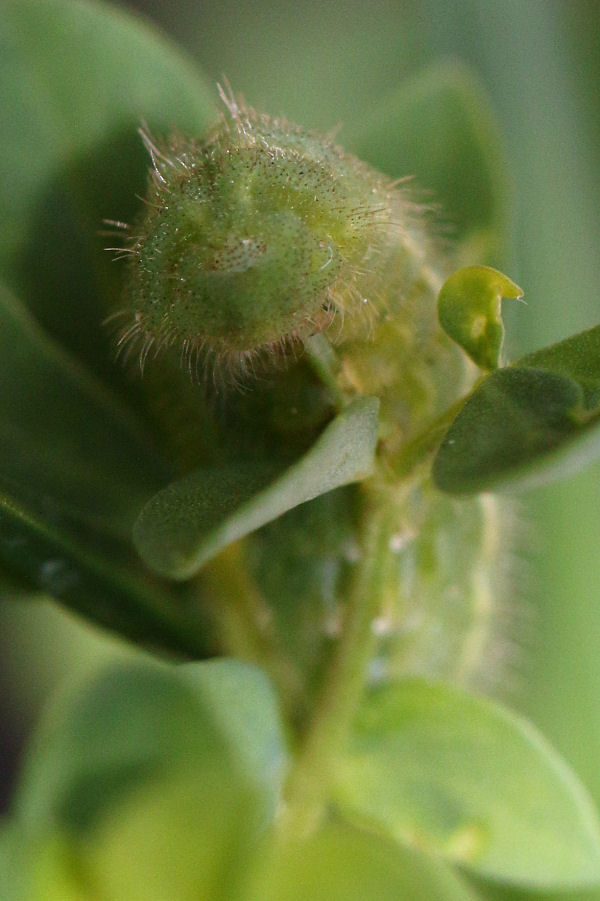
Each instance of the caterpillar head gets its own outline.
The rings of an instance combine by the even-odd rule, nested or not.
[[[128,289],[128,322],[118,339],[121,346],[138,345],[142,365],[148,354],[169,346],[180,347],[182,359],[192,373],[209,361],[217,373],[241,374],[261,358],[276,358],[330,324],[337,311],[345,311],[356,292],[351,286],[365,249],[365,229],[385,208],[386,189],[365,165],[344,154],[330,142],[280,120],[272,120],[221,94],[228,108],[218,125],[203,142],[189,141],[176,134],[164,145],[156,144],[145,131],[140,132],[153,162],[145,212],[129,249],[131,268]],[[364,188],[367,173],[373,183]]]

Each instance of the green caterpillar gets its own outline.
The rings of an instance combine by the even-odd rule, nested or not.
[[[176,409],[176,435],[183,468],[229,459],[260,457],[265,450],[291,458],[305,448],[334,413],[358,395],[380,398],[380,428],[377,470],[369,482],[371,496],[391,511],[382,613],[373,625],[379,643],[370,674],[377,679],[423,673],[478,685],[495,675],[494,659],[501,655],[505,583],[503,512],[491,497],[460,502],[441,495],[430,482],[427,463],[414,467],[410,452],[416,439],[469,390],[478,374],[474,366],[438,325],[436,297],[449,269],[449,260],[428,233],[426,216],[402,182],[394,182],[323,138],[283,121],[260,115],[232,96],[221,94],[228,110],[202,143],[174,136],[163,145],[142,133],[152,164],[146,208],[131,244],[126,319],[117,344],[138,351],[142,368],[150,356],[162,361],[162,375],[149,377],[149,393],[162,396],[162,420]],[[281,634],[308,687],[316,680],[343,615],[345,585],[355,560],[354,526],[360,514],[361,488],[341,489],[300,507],[245,539],[233,553],[243,569],[246,588],[268,613],[269,627]],[[226,391],[217,405],[196,382],[213,383],[215,395],[232,383],[248,390]],[[209,564],[205,577],[218,607],[218,582]]]

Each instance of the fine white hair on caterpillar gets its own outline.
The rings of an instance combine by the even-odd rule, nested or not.
[[[117,346],[128,353],[137,351],[140,363],[170,347],[178,348],[184,367],[194,376],[202,377],[213,369],[215,382],[244,379],[260,362],[275,363],[301,348],[310,336],[326,331],[330,337],[370,325],[389,305],[385,270],[402,266],[409,281],[416,262],[420,279],[435,279],[426,264],[419,220],[422,213],[399,182],[386,178],[324,138],[281,119],[271,119],[221,90],[225,108],[217,125],[201,142],[174,133],[165,142],[154,138],[145,126],[139,130],[151,160],[150,176],[144,211],[125,246],[116,252],[130,257],[130,278]]]
[[[379,644],[370,675],[376,679],[423,673],[469,685],[490,684],[508,652],[506,598],[510,590],[506,562],[510,557],[506,508],[490,497],[457,501],[438,493],[424,468],[406,469],[412,443],[469,390],[479,375],[476,367],[440,327],[435,299],[451,267],[447,250],[429,233],[427,209],[415,201],[406,177],[392,180],[344,151],[330,139],[255,111],[227,88],[219,90],[225,108],[213,129],[201,141],[176,134],[160,140],[145,126],[139,130],[151,162],[148,190],[140,218],[131,229],[117,219],[110,223],[128,237],[118,255],[126,258],[128,274],[124,308],[109,318],[118,326],[117,354],[137,360],[142,371],[150,358],[169,366],[168,381],[173,384],[173,361],[184,373],[180,399],[160,385],[161,419],[184,424],[182,446],[206,446],[209,429],[197,422],[197,403],[189,392],[207,399],[197,382],[219,395],[228,386],[248,387],[252,412],[234,405],[241,416],[268,415],[264,432],[284,449],[292,427],[298,435],[304,423],[322,424],[343,404],[359,396],[377,396],[380,402],[380,428],[376,471],[370,481],[380,502],[391,510],[386,600],[374,629]],[[350,563],[347,546],[340,545],[326,597],[316,599],[317,616],[306,636],[312,643],[318,622],[325,641],[343,608],[342,570]],[[246,539],[260,585],[281,536],[264,529]],[[312,378],[321,384],[319,398],[299,416],[294,398]],[[303,547],[297,566],[305,567],[307,553],[318,568],[321,549]],[[285,514],[293,535],[302,510]]]

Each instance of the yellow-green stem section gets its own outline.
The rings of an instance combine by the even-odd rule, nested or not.
[[[218,625],[223,645],[230,654],[260,666],[268,673],[277,689],[283,709],[292,726],[303,714],[306,706],[305,687],[295,665],[283,652],[277,637],[274,633],[272,615],[260,591],[249,575],[241,543],[235,543],[227,548],[205,567],[204,576],[210,586],[213,597],[218,599],[219,618]]]
[[[379,612],[386,575],[385,561],[388,554],[391,510],[374,499],[366,503],[361,553],[349,599],[340,639],[329,670],[324,679],[322,689],[288,780],[284,797],[285,805],[280,818],[279,831],[283,841],[301,840],[318,826],[329,799],[337,762],[344,749],[355,711],[363,692],[368,665],[373,653],[375,642],[373,623]]]

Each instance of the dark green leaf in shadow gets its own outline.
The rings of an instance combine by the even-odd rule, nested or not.
[[[48,596],[61,601],[72,610],[103,626],[141,644],[196,658],[204,657],[216,651],[211,630],[189,597],[148,577],[133,549],[90,527],[87,523],[64,512],[50,495],[31,494],[21,485],[5,484],[0,477],[0,569],[6,572],[9,584],[17,585],[22,593]]]
[[[433,476],[439,488],[450,493],[465,494],[498,489],[524,489],[572,475],[600,455],[600,363],[600,326],[524,357],[513,366],[496,371],[483,380],[466,402],[445,436],[433,466]]]
[[[275,463],[239,463],[197,471],[167,487],[147,503],[134,527],[134,540],[143,559],[159,573],[178,579],[190,578],[210,559],[230,543],[245,536],[296,506],[338,487],[361,479],[371,472],[377,436],[378,400],[373,398],[363,398],[355,401],[328,425],[309,452],[284,471]]]
[[[431,190],[434,202],[441,204],[443,214],[455,225],[455,237],[465,246],[464,259],[477,259],[499,263],[502,256],[502,241],[506,228],[507,169],[498,128],[490,108],[490,103],[476,77],[462,63],[448,62],[434,66],[401,87],[394,96],[386,98],[371,114],[362,120],[360,130],[347,132],[346,145],[356,154],[392,177],[415,176],[418,186]]]
[[[42,514],[46,496],[73,515],[118,537],[128,539],[134,519],[140,507],[167,477],[168,470],[155,453],[150,437],[118,400],[47,337],[13,296],[0,285],[0,427],[0,478],[15,485],[22,485],[29,495],[37,495]]]
[[[140,426],[114,397],[53,343],[6,290],[0,289],[0,441],[0,565],[3,590],[55,597],[94,620],[134,639],[196,656],[203,653],[195,615],[184,616],[183,599],[165,591],[145,574],[131,544],[131,527],[140,507],[165,479],[168,471],[153,452],[151,441]]]
[[[192,65],[179,50],[142,21],[108,5],[84,0],[11,0],[0,5],[0,127],[6,176],[0,185],[0,271],[51,333],[101,373],[119,375],[110,364],[109,337],[99,329],[120,289],[120,267],[101,249],[120,240],[100,236],[103,218],[132,222],[140,206],[135,194],[144,194],[148,157],[136,132],[143,119],[157,135],[179,128],[198,137],[214,118],[213,95]]]
[[[176,667],[136,661],[114,664],[81,690],[52,707],[27,757],[14,812],[21,827],[33,837],[55,827],[76,836],[91,829],[118,803],[144,785],[187,776],[200,780],[217,771],[248,786],[256,796],[256,828],[263,828],[274,816],[285,768],[285,747],[274,694],[265,676],[259,670],[231,659]]]
[[[569,377],[577,382],[583,388],[585,409],[592,410],[600,405],[600,325],[584,332],[575,335],[521,358],[516,365],[548,371]]]
[[[341,808],[360,823],[417,848],[440,855],[490,877],[531,887],[566,888],[585,887],[600,881],[600,824],[590,798],[569,768],[532,725],[493,702],[442,683],[414,680],[372,691],[364,701],[346,759],[339,768],[337,797]]]
[[[523,295],[523,291],[499,271],[486,266],[469,266],[453,273],[444,283],[438,297],[438,315],[440,323],[450,338],[456,342],[481,369],[492,370],[498,367],[504,336],[504,327],[501,315],[501,301],[503,297],[520,299]]]

